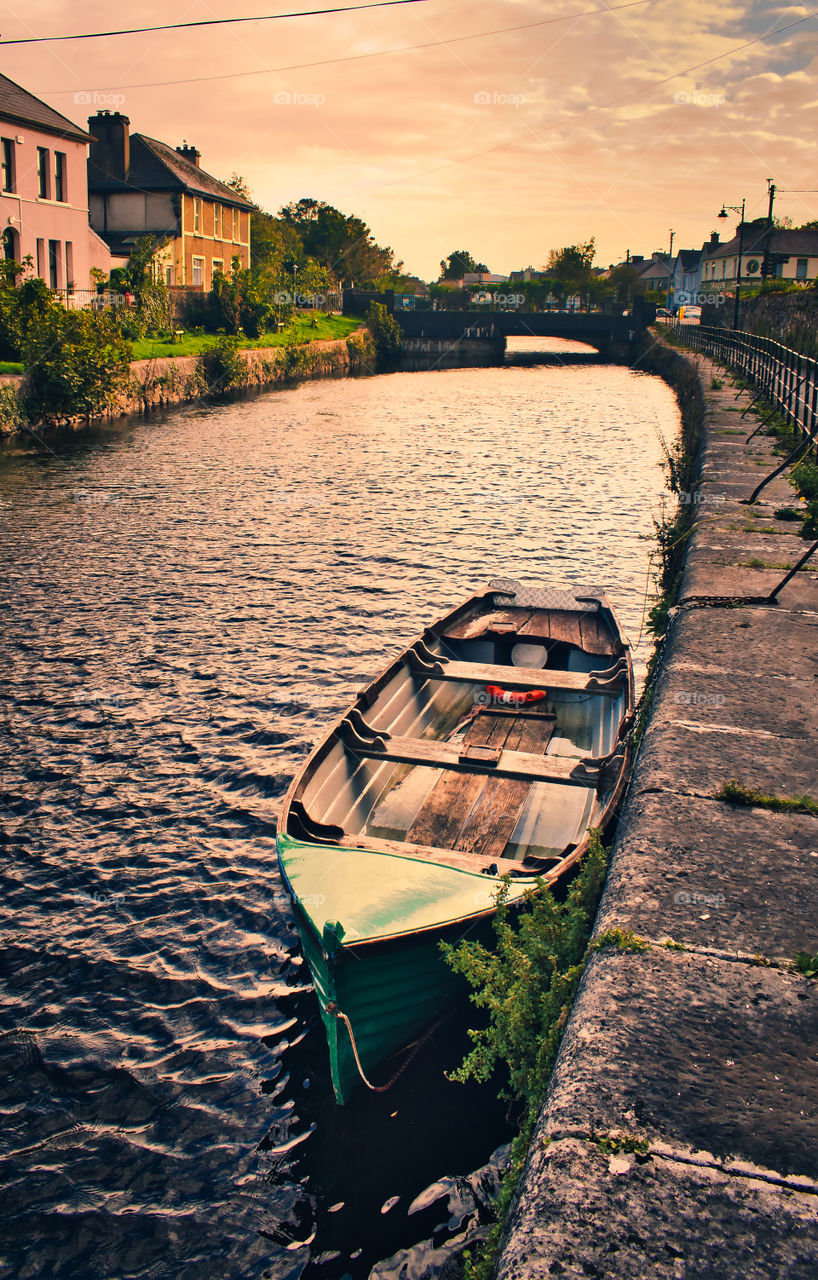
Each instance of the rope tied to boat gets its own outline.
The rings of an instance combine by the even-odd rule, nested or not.
[[[333,1002],[328,1002],[327,1011],[334,1017],[344,1023],[348,1033],[357,1069],[362,1081],[367,1088],[376,1093],[383,1093],[389,1090],[397,1081],[441,1024],[450,1015],[448,1010],[434,1021],[423,1037],[414,1043],[410,1052],[398,1069],[387,1083],[383,1085],[375,1085],[370,1082],[363,1070],[352,1026],[348,1016]]]

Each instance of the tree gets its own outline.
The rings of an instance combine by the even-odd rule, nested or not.
[[[639,277],[638,270],[629,263],[621,263],[611,269],[607,278],[609,287],[618,301],[622,303],[626,303],[632,300],[636,283]]]
[[[125,335],[130,338],[139,338],[144,334],[153,335],[171,330],[170,294],[156,266],[156,254],[167,242],[167,238],[145,235],[138,239],[124,268],[116,268],[111,273],[111,284],[114,289],[134,294],[134,310],[124,314],[123,322]]]
[[[239,256],[233,256],[230,276],[218,270],[213,277],[212,293],[228,334],[237,335],[243,332],[250,338],[258,338],[265,329],[273,314],[272,298],[268,296],[263,281],[248,268],[242,268]]]
[[[488,273],[488,267],[483,263],[478,263],[467,250],[456,250],[445,259],[441,261],[441,280],[461,280],[466,273]]]
[[[285,259],[301,267],[305,259],[304,247],[300,237],[294,227],[281,218],[266,212],[259,210],[253,212],[251,220],[251,262],[253,269],[260,273],[265,271],[280,272]]]
[[[592,276],[592,267],[595,250],[595,241],[593,237],[588,243],[566,246],[558,250],[551,250],[545,270],[552,284],[553,292],[559,297],[563,298],[572,294],[580,293],[587,288]]]
[[[304,198],[281,209],[280,216],[299,236],[306,256],[313,258],[337,278],[355,282],[359,285],[369,285],[394,266],[394,254],[390,248],[377,245],[368,226],[359,218],[346,215],[329,204],[310,198]]]
[[[248,186],[245,179],[240,175],[234,171],[231,176],[224,184],[238,195],[249,202],[253,203],[252,197]]]

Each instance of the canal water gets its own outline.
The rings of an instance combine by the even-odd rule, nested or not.
[[[458,1086],[444,1078],[467,1050],[468,1006],[424,1048],[390,1093],[362,1095],[345,1109],[332,1102],[323,1034],[274,856],[275,806],[323,725],[423,626],[494,575],[605,586],[633,643],[641,634],[652,521],[662,491],[661,446],[679,427],[675,399],[663,382],[618,366],[538,367],[520,342],[524,362],[499,367],[316,382],[227,405],[185,407],[152,418],[6,447],[0,456],[5,691],[2,754],[0,1111],[4,1160],[0,1206],[0,1274],[22,1280],[253,1280],[257,1277],[405,1278],[440,1272],[450,1243],[477,1229],[514,1123],[492,1086]]]

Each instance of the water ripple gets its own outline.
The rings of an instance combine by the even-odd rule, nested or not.
[[[331,1100],[322,1032],[274,859],[275,805],[322,727],[417,630],[492,576],[605,584],[632,639],[640,632],[652,507],[661,493],[659,431],[670,437],[678,420],[673,396],[660,382],[622,368],[530,366],[319,383],[218,408],[202,406],[57,440],[53,457],[27,444],[6,448],[0,462],[7,697],[4,714],[0,915],[5,945],[0,961],[0,1144],[8,1162],[2,1207],[5,1266],[19,1280],[364,1277],[379,1258],[390,1258],[377,1274],[422,1274],[447,1232],[462,1235],[464,1214],[454,1190],[508,1135],[506,1120],[488,1091],[448,1085],[441,1072],[461,1057],[464,1026],[447,1031],[388,1095],[363,1098],[340,1113]],[[450,1227],[439,1228],[440,1207],[422,1193],[437,1183],[449,1196]],[[434,1244],[408,1258],[418,1237],[435,1229]]]

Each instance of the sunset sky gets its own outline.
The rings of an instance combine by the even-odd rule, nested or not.
[[[676,248],[699,246],[715,228],[721,202],[738,206],[746,195],[749,217],[765,213],[768,176],[780,187],[775,210],[799,223],[818,216],[816,133],[818,129],[818,19],[807,6],[659,0],[618,8],[588,0],[499,0],[495,3],[424,0],[418,3],[283,20],[0,48],[0,70],[81,125],[99,107],[123,110],[133,129],[177,146],[185,138],[201,150],[203,168],[223,179],[239,171],[259,205],[272,211],[304,195],[327,201],[368,221],[378,242],[390,245],[413,273],[436,279],[441,257],[465,247],[496,272],[545,263],[550,249],[596,237],[598,266],[667,246],[671,226]],[[174,7],[156,0],[116,7],[107,0],[19,0],[0,6],[0,41],[168,23],[322,8],[321,0],[278,0],[269,8],[253,0],[191,0]]]

